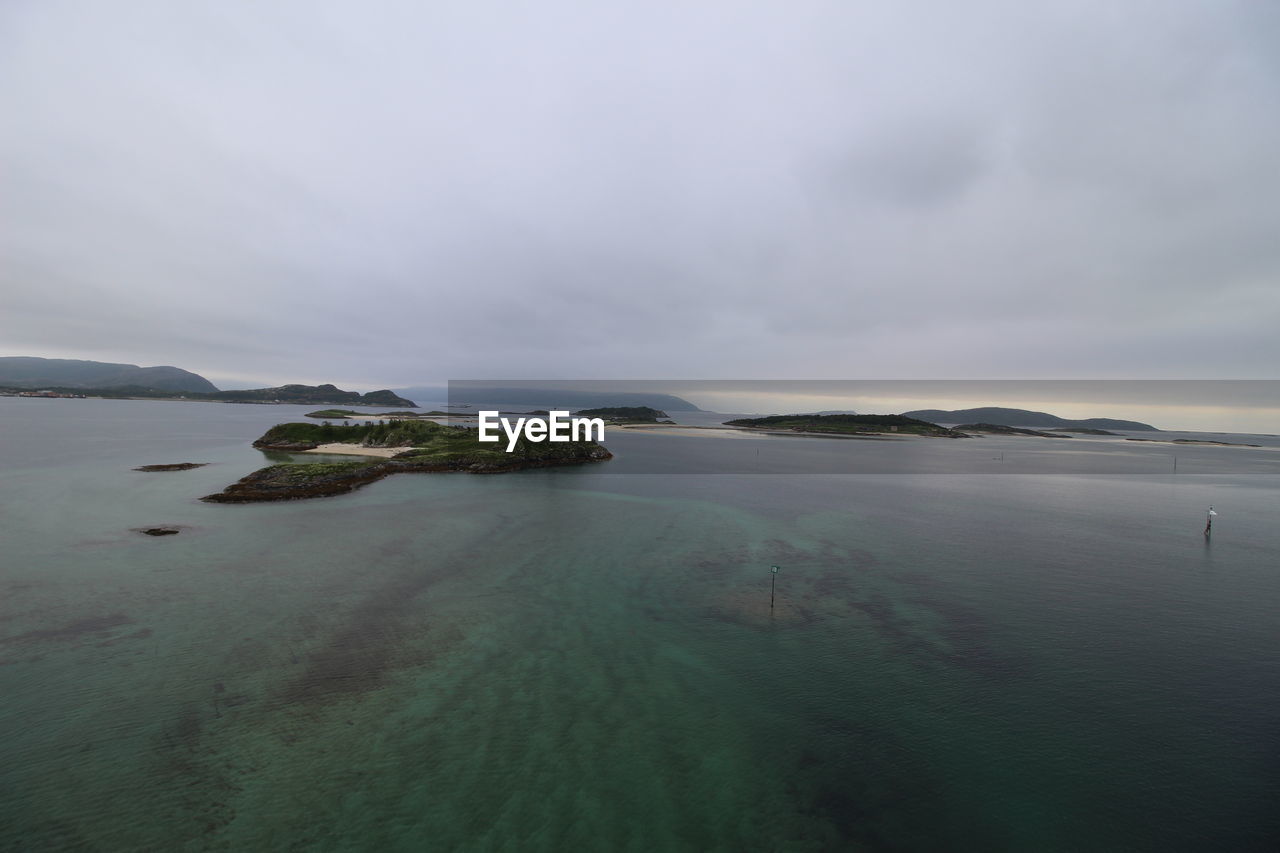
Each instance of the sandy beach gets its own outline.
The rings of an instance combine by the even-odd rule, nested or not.
[[[358,456],[369,456],[385,458],[390,458],[412,448],[408,447],[365,447],[358,445],[346,443],[333,443],[321,445],[311,450],[299,452],[319,454],[338,454]]]

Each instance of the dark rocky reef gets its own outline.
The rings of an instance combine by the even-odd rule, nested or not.
[[[595,443],[579,442],[574,450],[561,453],[524,456],[515,452],[498,459],[491,454],[465,454],[447,455],[415,448],[388,460],[308,464],[284,464],[267,467],[250,474],[218,493],[202,497],[203,502],[240,503],[306,499],[344,494],[393,474],[410,472],[427,473],[454,472],[493,474],[536,468],[581,464],[609,459],[613,456],[607,449]]]
[[[203,467],[210,463],[189,463],[159,464],[144,465],[134,468],[135,471],[148,472],[180,471]]]
[[[343,494],[393,473],[387,461],[368,462],[307,464],[286,464],[271,466],[255,471],[218,493],[203,497],[202,501],[226,503],[260,502],[311,498]]]

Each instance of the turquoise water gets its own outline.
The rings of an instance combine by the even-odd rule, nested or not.
[[[750,440],[610,434],[618,459],[604,465],[497,476],[399,475],[339,499],[265,505],[209,505],[196,501],[264,463],[248,441],[306,409],[179,403],[0,399],[0,531],[0,732],[0,849],[737,850],[1271,850],[1280,836],[1280,483],[1274,475],[641,475],[645,460],[742,451]],[[815,453],[864,453],[865,443],[794,440],[764,444],[766,465],[792,453],[811,471]],[[186,461],[213,463],[195,471],[143,474],[135,465]],[[130,528],[182,524],[180,535],[151,539]],[[1200,534],[1209,503],[1221,511],[1211,543]],[[769,610],[770,564],[780,564],[775,610]]]

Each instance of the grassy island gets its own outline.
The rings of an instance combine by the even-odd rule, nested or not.
[[[340,419],[354,417],[360,414],[353,410],[332,408],[334,409],[324,409],[306,413],[306,417],[321,419]]]
[[[730,420],[726,425],[765,430],[786,430],[795,432],[840,435],[870,435],[901,434],[959,438],[967,437],[963,432],[901,415],[861,415],[839,414],[830,415],[794,414]]]
[[[324,409],[306,413],[306,417],[321,419],[346,419],[359,417],[372,418],[405,419],[451,417],[451,413],[435,410],[422,413],[411,411],[396,411],[376,413],[362,413],[347,409],[338,409]]]
[[[531,468],[570,465],[609,459],[613,455],[597,442],[529,442],[522,436],[510,454],[499,444],[479,442],[476,431],[464,427],[447,426],[428,421],[396,421],[391,423],[338,426],[330,424],[290,423],[276,425],[252,444],[262,450],[305,451],[333,444],[348,444],[368,448],[405,448],[389,459],[342,462],[288,463],[263,468],[203,500],[211,502],[257,502],[321,497],[345,493],[397,472],[437,472],[500,473]]]
[[[634,406],[632,407],[608,407],[594,408],[575,411],[574,415],[578,417],[601,418],[612,424],[658,423],[663,422],[671,424],[670,420],[659,420],[669,418],[668,414],[661,410],[645,406]]]
[[[616,424],[657,424],[659,418],[667,418],[667,412],[648,406],[605,406],[600,409],[581,409],[572,413],[575,418],[603,418],[607,423]]]

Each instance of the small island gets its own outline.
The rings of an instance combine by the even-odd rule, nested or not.
[[[594,418],[598,417],[604,419],[606,423],[613,425],[634,424],[674,423],[665,411],[646,406],[633,406],[629,407],[603,407],[579,410],[574,412],[574,416]]]
[[[726,425],[744,428],[774,431],[784,430],[799,433],[867,437],[884,436],[889,434],[957,438],[969,438],[964,432],[902,415],[864,415],[842,414],[823,415],[809,414],[793,414],[753,418],[745,418],[726,421]]]
[[[1263,445],[1211,440],[1189,439],[1173,439],[1169,440],[1134,438],[1126,438],[1126,441],[1157,443],[1216,446],[1260,448]]]
[[[905,416],[940,423],[981,423],[1020,427],[1097,429],[1102,430],[1157,431],[1156,427],[1146,423],[1105,418],[1067,419],[1049,413],[1029,410],[988,406],[984,407],[956,410],[923,409],[905,412]]]
[[[405,419],[451,417],[457,417],[451,413],[435,410],[427,412],[401,411],[395,411],[375,413],[363,413],[348,409],[331,408],[306,413],[305,417],[320,419],[384,418],[389,419]]]
[[[428,472],[500,473],[534,468],[573,465],[610,459],[613,454],[595,441],[561,442],[530,442],[522,436],[510,454],[495,444],[480,443],[476,431],[463,427],[442,425],[429,421],[401,420],[388,423],[346,425],[290,423],[276,425],[252,444],[262,450],[298,452],[316,450],[340,453],[364,454],[377,449],[399,450],[387,458],[341,462],[288,463],[269,466],[250,474],[216,494],[206,496],[201,500],[218,503],[237,503],[291,500],[343,494],[398,472]]]
[[[1001,435],[1029,436],[1064,439],[1072,438],[1072,436],[1053,432],[1047,432],[1023,428],[1012,427],[1004,425],[984,423],[957,425],[956,430],[969,433],[981,433]]]
[[[1053,427],[1048,431],[1055,432],[1074,433],[1091,435],[1106,436],[1118,436],[1118,433],[1103,429],[1084,427]]]

